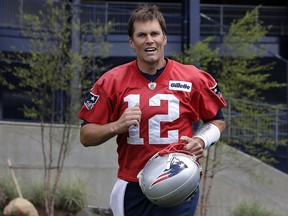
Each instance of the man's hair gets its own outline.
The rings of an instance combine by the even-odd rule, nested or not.
[[[166,35],[166,23],[164,18],[157,6],[153,5],[143,5],[132,11],[132,12],[128,22],[128,35],[131,39],[133,37],[134,31],[134,23],[137,22],[145,22],[149,21],[158,20],[159,23],[164,35]]]

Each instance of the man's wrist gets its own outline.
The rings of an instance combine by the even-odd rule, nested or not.
[[[206,123],[208,124],[204,124],[200,129],[199,128],[193,136],[193,138],[200,138],[204,143],[204,148],[206,149],[215,143],[220,139],[221,133],[218,127],[215,125],[211,123]]]

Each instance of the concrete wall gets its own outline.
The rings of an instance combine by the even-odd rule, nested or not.
[[[112,187],[116,180],[117,168],[116,144],[114,139],[100,146],[87,148],[82,146],[79,141],[79,127],[74,127],[73,132],[72,150],[66,161],[62,179],[80,178],[87,183],[87,190],[89,194],[89,205],[101,207],[109,207],[109,197]],[[34,169],[15,169],[16,176],[19,182],[43,179],[43,169],[40,169],[43,164],[43,159],[40,138],[40,130],[38,124],[7,122],[0,122],[0,176],[10,174],[7,169],[7,159],[9,158],[12,162],[12,166],[29,167]],[[54,151],[54,157],[56,161],[56,155]],[[57,130],[61,130],[60,126]]]
[[[280,213],[284,215],[288,215],[288,175],[270,166],[269,166],[250,156],[225,145],[224,145],[217,149],[216,157],[218,161],[214,179],[213,179],[207,212],[207,216],[229,216],[230,211],[243,201],[249,202],[256,201],[262,204],[263,206]]]
[[[229,211],[242,201],[248,201],[255,200],[270,208],[282,212],[287,216],[288,208],[288,176],[285,174],[247,155],[237,151],[230,147],[223,146],[216,151],[217,168],[214,174],[211,191],[209,195],[209,204],[207,208],[207,216],[229,216]],[[63,175],[63,180],[78,177],[87,183],[87,190],[89,193],[89,205],[105,208],[109,208],[109,195],[116,180],[117,168],[117,160],[115,138],[100,146],[85,148],[79,142],[79,129],[77,125],[73,130],[72,152],[67,159]],[[5,175],[9,175],[6,164],[9,157],[14,166],[31,167],[35,169],[15,169],[15,173],[19,181],[28,181],[41,178],[43,174],[43,170],[38,168],[43,164],[40,141],[40,132],[38,124],[7,122],[0,121],[0,176]],[[60,126],[57,130],[61,130]]]

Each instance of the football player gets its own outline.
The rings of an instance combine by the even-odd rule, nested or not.
[[[142,192],[138,182],[137,174],[154,154],[171,144],[180,141],[185,143],[184,149],[193,153],[198,159],[203,157],[203,150],[218,141],[226,126],[223,114],[221,110],[226,104],[214,78],[209,74],[191,65],[184,65],[164,56],[164,48],[167,43],[166,24],[163,16],[156,6],[141,6],[133,11],[128,22],[128,33],[130,46],[135,52],[137,58],[133,61],[116,67],[105,73],[94,85],[79,113],[78,117],[83,120],[80,132],[80,141],[85,146],[96,146],[102,144],[111,138],[117,135],[117,147],[119,168],[118,173],[118,179],[111,194],[110,203],[114,216],[151,216],[155,215],[176,216],[194,215],[198,200],[199,192],[191,198],[179,206],[165,208],[158,206],[149,201]],[[205,123],[195,134],[192,130],[192,123],[200,120]]]

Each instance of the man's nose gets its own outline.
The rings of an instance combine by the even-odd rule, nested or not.
[[[151,35],[149,34],[147,34],[146,41],[146,43],[153,43],[153,40]]]

